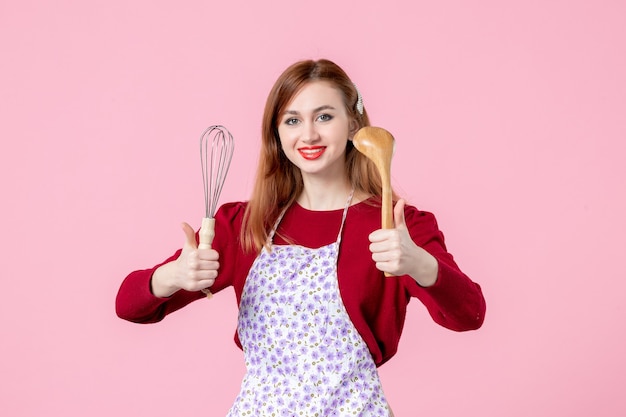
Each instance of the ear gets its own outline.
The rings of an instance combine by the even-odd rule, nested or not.
[[[349,124],[349,138],[351,141],[353,137],[359,129],[359,125],[356,119],[351,119],[351,120]]]

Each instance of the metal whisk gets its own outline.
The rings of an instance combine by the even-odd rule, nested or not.
[[[199,234],[199,249],[210,249],[214,236],[215,221],[214,216],[218,206],[218,202],[229,168],[233,154],[234,148],[234,140],[232,135],[224,126],[218,125],[214,125],[207,128],[200,137],[200,152],[205,202],[205,216],[202,221],[202,225]],[[208,298],[213,297],[209,289],[203,289],[202,292],[206,294]]]

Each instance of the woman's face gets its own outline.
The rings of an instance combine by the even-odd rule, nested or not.
[[[301,170],[303,178],[314,176],[327,179],[340,178],[345,175],[345,154],[348,138],[356,131],[357,123],[347,113],[341,92],[330,83],[323,81],[315,81],[307,84],[293,98],[284,111],[278,118],[278,131],[282,147],[288,159]]]

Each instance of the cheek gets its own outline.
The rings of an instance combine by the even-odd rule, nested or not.
[[[328,138],[340,143],[347,142],[347,141],[350,136],[350,131],[347,126],[343,127],[339,128],[334,128],[326,132],[325,136]]]
[[[285,136],[279,132],[278,131],[279,141],[279,146],[283,151],[287,148],[288,148],[287,144],[285,140]]]
[[[279,128],[277,130],[279,138],[279,141],[281,145],[284,150],[288,150],[290,147],[290,143],[291,145],[295,141],[293,132],[287,129],[283,129]]]

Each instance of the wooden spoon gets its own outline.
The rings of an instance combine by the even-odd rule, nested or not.
[[[353,143],[356,149],[363,154],[375,164],[380,174],[382,183],[382,217],[381,221],[383,229],[389,229],[394,228],[393,216],[391,178],[391,162],[395,145],[394,137],[386,130],[382,128],[369,126],[371,127],[364,127],[357,131],[353,139]],[[386,277],[392,275],[385,273]]]

